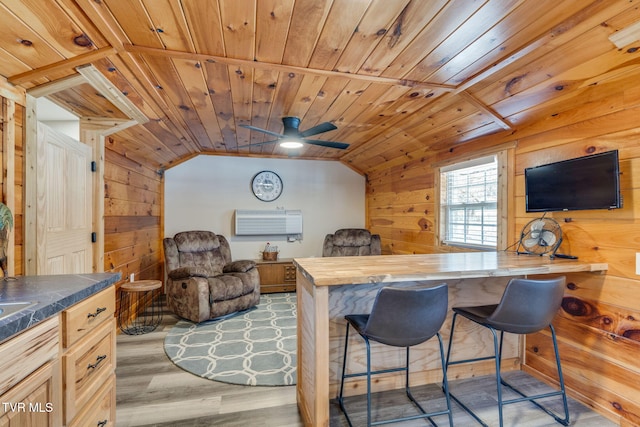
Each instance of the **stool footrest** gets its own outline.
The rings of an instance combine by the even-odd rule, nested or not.
[[[371,422],[371,426],[388,424],[393,423],[425,418],[429,420],[432,426],[437,427],[437,424],[432,419],[432,417],[443,415],[449,415],[450,413],[449,409],[427,413],[424,409],[413,396],[409,388],[406,388],[406,393],[411,402],[417,407],[421,414],[404,417]],[[344,398],[338,395],[337,400],[341,409],[345,415],[349,426],[354,426],[344,405]]]
[[[551,392],[543,394],[532,396],[523,396],[523,397],[506,400],[503,400],[503,405],[518,403],[525,401],[530,401],[535,404],[534,400],[539,399],[550,397],[558,396],[562,395],[562,392],[558,391],[556,392]],[[512,390],[516,391],[515,389]]]
[[[483,357],[468,359],[453,361],[448,361],[447,364],[450,365],[455,365],[480,361],[487,360],[491,360],[495,359],[495,356],[485,356],[487,357]]]
[[[507,382],[501,379],[501,383],[508,388],[522,396],[521,398],[511,399],[507,400],[503,400],[503,405],[514,403],[518,403],[524,401],[529,401],[543,411],[552,417],[558,422],[563,425],[568,426],[569,422],[568,416],[564,418],[560,418],[559,416],[536,401],[538,399],[557,396],[563,396],[562,390],[555,391],[551,392],[528,396]]]
[[[531,396],[527,396],[519,390],[501,379],[501,383],[513,391],[521,395],[522,397],[502,401],[503,405],[518,403],[525,401],[529,401],[549,415],[553,417],[555,420],[563,425],[569,425],[568,421],[560,417],[534,400],[544,398],[558,396],[562,396],[562,391],[557,391]],[[452,393],[449,391],[449,396],[466,412],[472,417],[481,425],[484,427],[490,427],[466,405]]]
[[[375,375],[380,374],[397,372],[406,371],[407,369],[403,367],[399,367],[401,368],[393,368],[381,370],[373,371],[370,372],[371,375]],[[355,377],[366,376],[368,372],[363,372],[345,374],[344,377],[345,379]]]

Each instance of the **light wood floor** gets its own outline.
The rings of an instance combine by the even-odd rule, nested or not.
[[[179,318],[165,311],[162,324],[154,332],[139,336],[119,335],[117,339],[117,384],[116,426],[206,426],[277,427],[302,426],[296,405],[295,386],[283,387],[258,387],[231,385],[204,379],[186,372],[174,365],[165,355],[163,347],[164,337]],[[483,419],[491,425],[497,425],[494,378],[487,377],[478,379],[458,381],[451,384],[452,391],[465,401],[473,405]],[[530,427],[561,426],[547,415],[529,403],[521,403],[505,407],[505,426]],[[586,427],[603,427],[616,425],[570,399],[571,425]],[[387,408],[384,416],[396,416],[400,410],[410,414],[414,409],[407,402],[402,391],[374,395],[373,402]],[[442,393],[437,385],[413,388],[414,394],[428,411],[443,404]],[[362,425],[362,420],[366,420],[366,400],[355,397],[346,402],[355,425]],[[547,387],[525,374],[518,372],[511,375],[513,383],[527,390],[538,390]],[[454,403],[454,425],[463,427],[479,425]],[[348,425],[336,404],[331,402],[331,426],[344,426]],[[423,420],[396,424],[405,427],[430,425]],[[446,417],[436,417],[438,425],[448,425]]]

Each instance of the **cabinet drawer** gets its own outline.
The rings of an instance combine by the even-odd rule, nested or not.
[[[115,318],[112,317],[110,321],[103,322],[72,348],[67,351],[63,357],[63,382],[65,390],[65,422],[71,421],[81,408],[95,396],[100,388],[109,378],[115,370]]]
[[[293,265],[285,265],[284,268],[284,281],[287,282],[296,282],[296,267]]]
[[[71,307],[63,312],[63,347],[68,348],[76,342],[77,340],[86,335],[99,325],[106,319],[113,319],[115,311],[115,287],[109,287],[109,288]]]
[[[115,385],[115,374],[112,374],[105,384],[100,389],[96,395],[69,425],[69,427],[88,427],[86,426],[106,427],[115,425],[116,392]]]

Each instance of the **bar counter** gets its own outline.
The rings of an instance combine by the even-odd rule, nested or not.
[[[379,288],[386,285],[410,286],[416,283],[436,285],[445,282],[449,288],[449,307],[498,303],[510,278],[541,274],[558,275],[574,272],[605,272],[609,266],[605,263],[596,263],[502,252],[473,252],[440,254],[318,258],[296,258],[293,262],[297,269],[298,343],[297,403],[306,426],[329,426],[329,400],[335,397],[339,383],[345,328],[344,314],[368,313]],[[436,339],[411,348],[411,385],[417,385],[441,382],[440,364]],[[477,325],[461,322],[457,328],[453,359],[467,358],[488,350],[492,342]],[[522,342],[520,337],[506,334],[503,350],[503,370],[520,369]],[[372,363],[387,367],[400,366],[403,362],[404,350],[386,346],[377,346],[372,345]],[[453,366],[448,370],[449,380],[493,373],[493,361],[484,361],[476,364]],[[364,370],[364,343],[355,333],[351,335],[349,345],[350,351],[349,370]],[[378,377],[373,391],[402,388],[404,384],[403,376],[396,373]],[[366,393],[365,379],[345,382],[345,395]],[[451,314],[441,330],[444,341],[448,343]]]

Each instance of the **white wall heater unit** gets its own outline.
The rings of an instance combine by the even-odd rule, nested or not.
[[[301,210],[235,210],[235,235],[302,235],[302,214]]]

